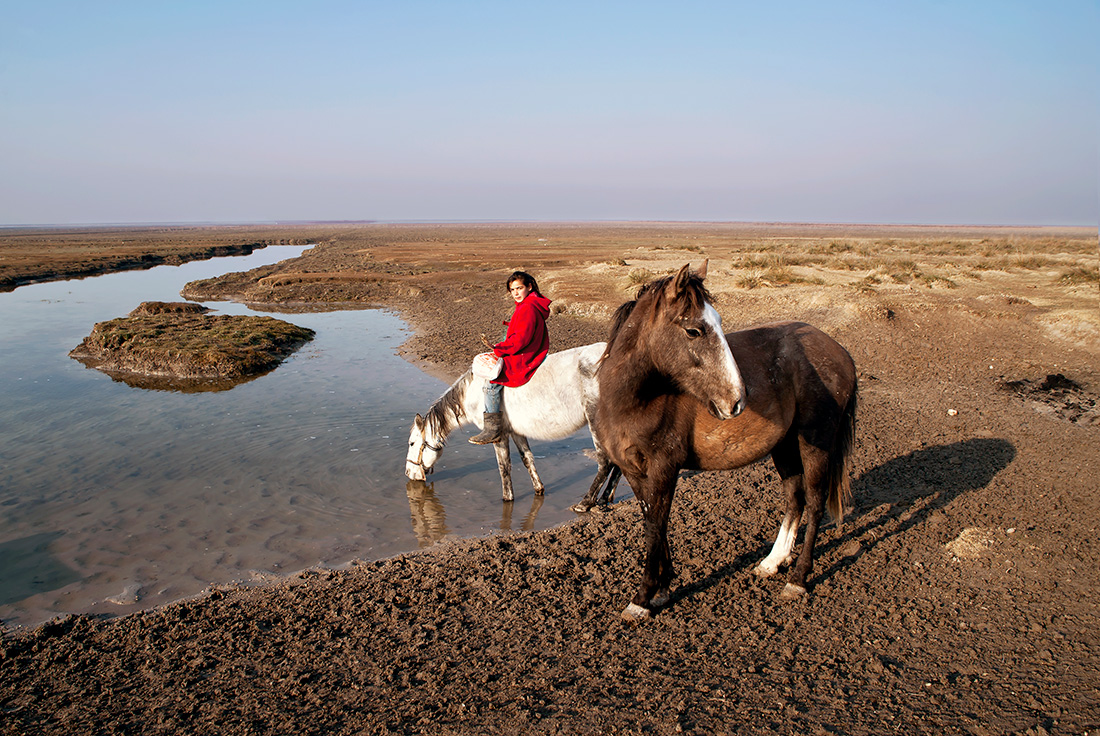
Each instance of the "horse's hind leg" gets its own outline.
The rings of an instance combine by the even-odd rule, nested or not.
[[[773,448],[772,455],[773,462],[780,476],[785,499],[785,513],[771,551],[754,569],[755,574],[761,577],[771,577],[777,573],[780,565],[789,563],[791,554],[795,543],[805,504],[805,494],[803,484],[803,467],[798,450],[797,437],[792,433]]]
[[[602,488],[606,481],[612,493],[621,475],[619,468],[612,463],[606,453],[598,445],[596,450],[598,467],[597,473],[591,484],[589,489],[581,501],[572,506],[571,510],[580,513],[588,512],[594,506],[599,505],[603,506],[608,503],[608,491]]]
[[[787,584],[782,595],[786,598],[796,598],[806,593],[806,580],[812,571],[814,547],[824,512],[827,497],[828,481],[826,469],[828,462],[827,453],[807,443],[802,443],[802,454],[804,469],[803,481],[805,494],[805,511],[806,531],[801,550],[796,562],[789,571]]]
[[[520,453],[522,461],[528,472],[531,479],[533,488],[536,495],[542,495],[545,491],[545,487],[536,469],[533,454],[529,446],[527,438],[523,435],[513,434],[512,437],[515,444]]]
[[[613,502],[615,491],[619,481],[622,477],[622,473],[618,466],[612,465],[606,482],[600,496],[599,505],[601,508],[605,509]]]
[[[494,443],[494,448],[496,455],[502,486],[502,501],[514,501],[514,496],[511,479],[511,465],[510,450],[508,442],[508,435],[505,435],[501,441]]]

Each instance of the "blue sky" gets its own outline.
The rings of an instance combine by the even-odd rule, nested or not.
[[[1094,0],[955,2],[571,2],[480,1],[138,2],[25,0],[0,7],[0,224],[255,222],[301,220],[685,220],[957,224],[1098,225],[1100,110],[1099,3]]]

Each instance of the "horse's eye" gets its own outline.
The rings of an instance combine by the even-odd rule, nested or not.
[[[699,329],[694,327],[685,328],[687,335],[691,338],[696,338],[701,337],[704,333]]]

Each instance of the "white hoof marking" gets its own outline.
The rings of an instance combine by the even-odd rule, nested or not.
[[[763,578],[774,576],[778,571],[778,566],[773,567],[769,565],[765,565],[764,563],[760,563],[755,567],[753,571],[756,576]]]
[[[629,623],[637,623],[643,620],[650,618],[651,614],[649,610],[636,604],[630,603],[620,616]]]
[[[807,591],[804,587],[788,583],[787,583],[779,596],[781,600],[796,600],[806,595]]]

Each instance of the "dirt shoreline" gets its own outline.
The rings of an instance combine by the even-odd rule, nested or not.
[[[202,597],[111,621],[71,615],[29,631],[7,631],[0,650],[0,733],[432,733],[845,733],[1079,734],[1100,731],[1099,500],[1094,485],[1100,474],[1100,321],[1095,230],[651,224],[598,225],[309,226],[319,245],[295,260],[188,287],[189,295],[278,304],[288,309],[376,305],[398,310],[417,330],[403,352],[443,377],[456,375],[508,308],[501,280],[515,267],[531,270],[556,306],[549,325],[555,350],[603,339],[607,316],[646,276],[710,258],[710,286],[728,329],[780,318],[801,318],[825,329],[849,349],[860,371],[861,394],[852,480],[855,508],[843,525],[824,532],[808,600],[779,602],[782,579],[757,581],[750,568],[771,547],[780,514],[778,483],[769,463],[729,473],[684,474],[678,487],[669,533],[678,574],[671,604],[652,621],[631,629],[618,620],[639,576],[640,516],[632,500],[549,531],[446,541],[418,554],[302,573],[268,588],[221,587]],[[264,238],[304,238],[302,230],[272,228]],[[171,237],[206,240],[206,231]]]

